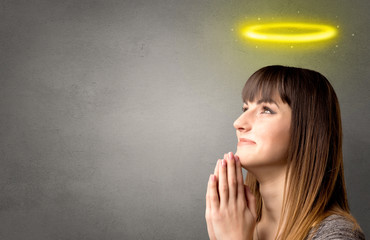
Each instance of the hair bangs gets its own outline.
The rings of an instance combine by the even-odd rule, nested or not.
[[[249,78],[244,87],[242,91],[242,98],[244,102],[252,102],[262,99],[268,102],[272,102],[273,98],[279,97],[285,103],[290,104],[290,98],[287,93],[286,89],[286,85],[284,69],[281,68],[281,66],[273,66],[269,68],[263,68],[256,72]]]
[[[244,102],[253,102],[256,100],[263,99],[268,101],[273,99],[279,96],[283,103],[286,103],[290,106],[295,86],[290,86],[293,84],[289,84],[289,72],[295,69],[291,67],[284,67],[277,65],[262,68],[253,74],[248,80],[245,84],[242,93],[242,97]]]

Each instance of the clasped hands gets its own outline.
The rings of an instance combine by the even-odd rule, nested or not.
[[[234,156],[231,152],[224,155],[224,159],[220,159],[218,160],[213,174],[211,174],[208,182],[206,198],[206,209],[205,216],[207,224],[208,235],[211,240],[229,239],[234,240],[245,239],[252,240],[256,221],[256,206],[255,197],[247,186],[243,182],[242,167],[238,156]]]

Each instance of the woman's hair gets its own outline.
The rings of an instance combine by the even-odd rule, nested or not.
[[[280,66],[267,66],[254,73],[247,81],[242,92],[243,100],[252,102],[258,98],[264,98],[269,99],[277,93],[283,102],[288,104],[292,111],[292,115],[290,131],[290,139],[287,162],[287,170],[283,204],[277,239],[303,239],[307,236],[308,232],[327,216],[334,213],[342,215],[350,219],[357,225],[354,219],[349,212],[344,176],[342,152],[342,133],[340,111],[338,100],[333,88],[327,79],[319,73],[308,69]],[[261,220],[262,208],[262,200],[259,190],[259,184],[253,173],[248,173],[245,181],[257,198],[257,221]]]

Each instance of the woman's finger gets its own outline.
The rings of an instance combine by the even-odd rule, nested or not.
[[[235,164],[235,160],[232,152],[229,152],[227,156],[227,175],[229,190],[229,201],[236,201],[237,189],[237,180]]]
[[[244,191],[244,187],[243,178],[242,169],[239,157],[238,156],[234,156],[235,160],[236,169],[237,187],[237,197],[239,197],[244,198],[245,194]]]
[[[219,174],[218,185],[220,200],[220,204],[223,205],[227,205],[229,196],[229,191],[227,179],[227,163],[225,159],[222,159],[219,168]]]
[[[220,201],[219,196],[217,189],[217,178],[216,176],[212,174],[210,177],[209,182],[209,190],[210,202],[210,206],[212,211],[214,210],[218,210],[220,205]]]
[[[205,215],[207,227],[208,234],[210,239],[216,239],[215,236],[215,235],[212,222],[211,211],[212,206],[211,205],[211,200],[210,191],[211,179],[212,175],[211,175],[208,182],[207,186],[206,201],[206,210]]]
[[[207,214],[210,213],[211,207],[210,192],[210,186],[211,178],[212,174],[209,178],[208,184],[207,185],[206,200],[206,220],[207,218]]]
[[[219,174],[218,175],[219,171],[219,168],[220,160],[218,160],[215,167],[214,171],[214,175],[218,178]]]

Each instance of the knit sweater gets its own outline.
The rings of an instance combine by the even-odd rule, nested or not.
[[[309,233],[306,239],[319,240],[365,240],[365,237],[362,231],[358,229],[354,229],[354,225],[351,221],[344,217],[339,215],[331,215],[324,219],[319,225],[316,231],[313,228]]]

